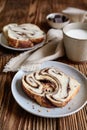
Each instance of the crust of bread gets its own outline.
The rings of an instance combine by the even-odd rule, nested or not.
[[[26,41],[21,41],[13,39],[8,37],[8,42],[11,47],[20,48],[24,48],[33,47],[34,45],[30,40]]]
[[[8,38],[8,42],[11,47],[20,48],[27,48],[32,47],[37,44],[42,42],[44,39],[44,38],[35,39],[23,41],[22,39],[22,41],[13,39],[9,37]]]
[[[51,108],[55,107],[52,103],[47,100],[46,97],[38,95],[36,95],[29,90],[30,89],[27,90],[25,86],[22,84],[22,88],[27,95],[32,99],[36,101],[39,105],[49,108]]]

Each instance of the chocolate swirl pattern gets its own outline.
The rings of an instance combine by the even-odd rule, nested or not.
[[[41,70],[34,72],[30,74],[24,75],[22,78],[22,87],[25,92],[30,97],[34,99],[38,103],[42,106],[47,107],[54,107],[54,106],[58,107],[62,107],[66,105],[76,94],[79,90],[80,88],[80,84],[74,79],[70,77],[56,68],[52,67],[48,68],[45,68]]]
[[[9,24],[3,27],[3,33],[8,42],[9,45],[16,48],[25,48],[32,47],[37,44],[41,42],[45,39],[45,35],[43,31],[36,25],[28,23],[23,24],[19,25],[15,23],[10,23],[12,24]]]

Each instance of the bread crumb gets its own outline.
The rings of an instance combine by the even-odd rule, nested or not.
[[[69,110],[72,108],[68,107],[68,111]]]
[[[33,104],[32,106],[33,110],[35,108]]]
[[[47,108],[47,112],[50,112],[49,108],[48,110]]]
[[[40,112],[42,111],[38,109],[38,112]]]

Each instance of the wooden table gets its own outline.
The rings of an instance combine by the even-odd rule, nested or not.
[[[44,118],[33,115],[32,114],[27,112],[20,107],[16,102],[13,97],[11,91],[11,82],[13,77],[15,73],[10,72],[8,73],[3,73],[2,71],[4,66],[10,58],[14,57],[20,53],[20,52],[9,50],[0,46],[0,130],[85,130],[87,129],[86,114],[86,106],[81,110],[75,114],[72,115],[67,117],[57,118],[51,119],[53,118]],[[47,24],[46,21],[46,15],[52,12],[61,12],[61,10],[69,6],[76,7],[87,10],[87,0],[77,0],[79,1],[71,0],[48,0],[50,1],[44,0],[0,0],[0,32],[2,31],[2,27],[7,24],[10,23],[16,22],[19,23],[24,23],[29,22],[34,23],[41,27],[45,32],[50,28]],[[56,60],[62,62],[63,62],[72,66],[73,66],[79,70],[86,76],[87,76],[87,63],[79,64],[73,63],[66,58],[67,57],[63,57]]]

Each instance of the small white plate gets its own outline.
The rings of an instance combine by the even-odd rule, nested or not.
[[[80,90],[76,96],[64,107],[60,108],[48,108],[42,107],[35,102],[30,99],[24,92],[22,89],[21,84],[21,80],[22,76],[26,73],[22,71],[17,72],[12,81],[11,88],[13,96],[18,104],[25,110],[35,115],[42,116],[40,117],[45,117],[54,118],[67,116],[73,114],[77,112],[81,109],[83,108],[86,103],[87,97],[87,80],[85,76],[77,70],[75,68],[71,67],[70,66],[63,63],[51,61],[47,61],[42,64],[41,68],[49,67],[53,66],[58,68],[67,74],[75,78],[81,85]]]
[[[42,42],[32,47],[26,48],[18,48],[10,47],[6,39],[3,34],[4,33],[0,33],[0,45],[8,49],[18,51],[22,51],[31,50],[29,51],[35,50],[40,47],[44,45],[45,41],[45,40]]]

